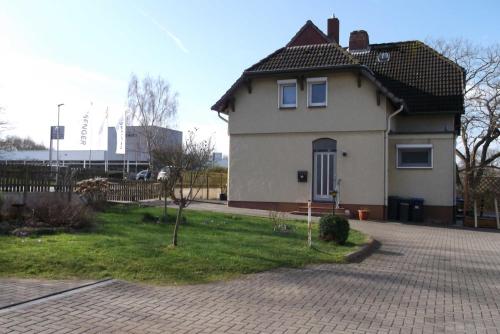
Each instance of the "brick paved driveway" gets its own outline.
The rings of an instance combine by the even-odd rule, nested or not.
[[[423,227],[386,223],[369,223],[353,222],[353,226],[370,234],[382,242],[382,248],[360,264],[315,266],[304,269],[284,269],[248,276],[242,279],[223,283],[178,287],[156,287],[117,282],[69,294],[33,305],[25,305],[0,313],[0,333],[253,333],[500,333],[500,234],[430,227]]]

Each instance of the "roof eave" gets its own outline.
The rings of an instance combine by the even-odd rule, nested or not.
[[[320,71],[324,70],[339,71],[343,71],[356,70],[363,74],[368,80],[375,84],[376,87],[396,105],[404,104],[404,109],[407,109],[403,99],[396,96],[385,87],[381,82],[377,80],[373,73],[367,66],[359,64],[348,64],[344,65],[337,65],[313,67],[308,67],[289,69],[262,71],[245,71],[231,87],[211,108],[211,110],[228,114],[227,113],[227,101],[247,78],[284,74],[294,74],[312,71]]]

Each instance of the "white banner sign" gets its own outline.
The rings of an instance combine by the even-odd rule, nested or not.
[[[116,128],[117,140],[116,150],[116,154],[125,154],[126,152],[125,143],[126,145],[126,111],[124,110],[123,114],[118,121],[118,122],[115,127]]]
[[[108,133],[107,129],[108,125],[108,109],[97,109],[91,104],[90,108],[82,113],[78,122],[79,149],[96,150],[107,150],[108,142]]]

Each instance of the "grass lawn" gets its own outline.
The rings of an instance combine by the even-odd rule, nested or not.
[[[317,240],[317,224],[314,224],[313,237],[314,250],[306,247],[307,223],[303,221],[285,221],[293,227],[293,232],[283,234],[274,232],[270,219],[185,210],[186,223],[180,226],[178,248],[170,248],[173,224],[143,223],[143,214],[148,212],[156,216],[161,216],[162,208],[145,208],[117,206],[97,215],[97,227],[90,233],[62,234],[23,238],[8,236],[0,236],[0,277],[31,277],[60,279],[71,278],[100,279],[110,277],[123,280],[161,284],[176,284],[199,283],[233,278],[241,274],[258,272],[278,267],[298,267],[313,263],[343,262],[346,254],[356,249],[366,241],[365,236],[359,232],[351,230],[347,245],[341,246]],[[170,209],[170,221],[174,220],[174,209]]]

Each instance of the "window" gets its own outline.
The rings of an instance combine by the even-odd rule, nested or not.
[[[432,168],[433,164],[432,157],[432,144],[401,144],[397,146],[397,168]]]
[[[307,78],[308,86],[308,107],[325,107],[327,104],[327,77],[321,78]]]
[[[297,83],[295,79],[289,80],[278,80],[279,96],[279,108],[296,108],[297,104]]]

